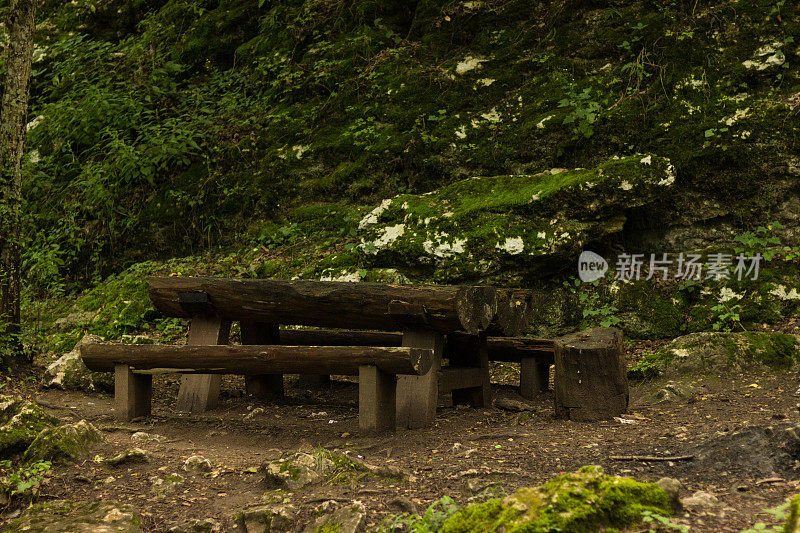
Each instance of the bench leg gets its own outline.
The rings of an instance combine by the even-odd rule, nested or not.
[[[520,395],[524,398],[529,399],[533,399],[536,395],[549,389],[549,378],[550,364],[541,362],[534,358],[522,358],[520,364]]]
[[[391,430],[395,428],[396,414],[396,383],[394,375],[385,373],[375,366],[369,365],[359,366],[359,426],[361,431],[368,432]]]
[[[120,420],[125,421],[140,417],[147,416],[151,413],[152,383],[152,375],[146,374],[134,374],[128,365],[115,365],[115,417]]]
[[[179,411],[195,413],[201,413],[213,408],[217,405],[221,381],[221,375],[192,374],[183,376],[175,408]],[[206,318],[196,317],[191,320],[188,344],[193,345],[222,345],[227,344],[230,327],[230,322],[217,318]]]
[[[419,428],[432,425],[435,421],[436,410],[438,398],[438,375],[441,365],[444,338],[441,334],[427,330],[412,330],[403,332],[402,346],[429,349],[433,349],[433,365],[427,374],[420,376],[398,375],[396,399],[396,417],[397,427],[408,428]]]
[[[245,377],[245,385],[247,394],[261,398],[281,398],[284,394],[284,385],[283,374],[262,374]],[[242,345],[279,345],[279,330],[277,324],[240,321]]]
[[[466,404],[476,407],[487,407],[491,405],[492,400],[488,354],[487,340],[485,335],[475,335],[472,344],[473,348],[473,353],[468,357],[459,358],[463,361],[469,361],[478,368],[480,369],[480,385],[473,387],[458,389],[454,389],[452,392],[453,405]]]

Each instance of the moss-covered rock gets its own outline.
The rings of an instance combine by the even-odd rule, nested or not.
[[[63,462],[76,461],[88,456],[93,446],[106,440],[102,434],[89,422],[82,420],[76,423],[46,428],[41,431],[25,452],[23,460],[27,462],[40,461]]]
[[[800,340],[798,336],[772,332],[743,332],[739,333],[703,332],[679,337],[666,346],[660,349],[655,358],[662,366],[666,376],[676,376],[693,373],[704,373],[722,371],[761,370],[777,370],[790,368],[800,357]]]
[[[628,157],[612,159],[592,169],[556,169],[532,175],[512,175],[469,178],[423,195],[401,195],[384,201],[364,217],[358,226],[363,233],[361,249],[370,262],[390,266],[401,264],[430,271],[435,280],[449,280],[477,278],[495,273],[502,268],[526,267],[530,269],[576,257],[584,244],[621,231],[626,219],[626,211],[652,202],[675,182],[675,171],[669,160],[652,155],[636,155]]]
[[[88,334],[81,339],[70,352],[64,354],[47,367],[43,381],[44,386],[69,390],[106,391],[113,391],[114,383],[113,373],[105,372],[93,372],[88,369],[80,357],[80,347],[86,344],[101,342],[102,340],[99,336]]]
[[[0,396],[0,458],[7,458],[16,453],[24,451],[37,437],[42,430],[49,428],[59,423],[58,419],[43,412],[41,408],[33,402],[12,396]]]
[[[330,512],[323,512],[303,529],[303,533],[356,533],[362,530],[365,521],[366,511],[365,506],[360,501],[353,504],[341,507]]]
[[[789,502],[789,510],[787,518],[783,528],[783,533],[796,533],[800,532],[800,493],[791,498]]]
[[[289,454],[281,459],[266,463],[263,468],[267,485],[274,488],[280,488],[293,491],[301,489],[307,486],[321,481],[326,473],[333,469],[334,463],[325,453],[321,453],[316,456],[301,452]]]
[[[478,533],[486,531],[528,532],[568,531],[577,533],[598,531],[607,528],[623,528],[640,522],[644,512],[667,516],[671,515],[673,502],[669,495],[657,484],[641,483],[629,478],[605,475],[599,466],[587,466],[574,473],[559,476],[539,487],[521,489],[511,496],[469,506],[455,514],[445,521],[441,529],[441,533]]]
[[[89,502],[79,502],[68,500],[57,500],[34,505],[23,512],[21,516],[15,519],[8,524],[6,531],[12,532],[33,531],[45,533],[59,533],[63,532],[78,533],[138,533],[142,531],[141,520],[131,506],[109,501]]]

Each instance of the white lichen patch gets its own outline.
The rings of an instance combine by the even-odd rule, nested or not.
[[[358,228],[363,229],[370,225],[377,223],[379,218],[390,206],[392,202],[392,199],[384,199],[379,206],[375,208],[362,219],[359,223]]]
[[[436,233],[433,238],[423,242],[423,249],[426,254],[433,256],[439,259],[449,258],[464,252],[464,247],[467,241],[466,239],[455,238],[451,241],[446,240],[449,236],[445,234]]]
[[[325,271],[320,278],[320,281],[327,281],[350,282],[358,282],[361,280],[361,276],[358,271],[350,272],[346,270],[340,270],[335,276],[333,271]]]
[[[633,187],[633,186],[629,181],[625,180],[623,180],[620,185],[620,188],[625,191],[630,191]]]
[[[395,241],[403,235],[405,231],[405,224],[397,224],[395,225],[385,227],[381,236],[373,243],[376,249],[379,250],[386,247]]]
[[[720,294],[718,300],[723,303],[733,300],[739,300],[744,296],[735,292],[729,287],[724,287],[720,290]]]
[[[646,165],[651,165],[652,163],[652,156],[650,155],[648,155],[640,159],[640,163]]]
[[[295,156],[297,159],[301,159],[303,155],[307,150],[308,152],[309,146],[307,145],[296,145],[292,147],[292,151],[294,152]]]
[[[742,109],[737,109],[731,116],[720,119],[720,123],[724,123],[725,125],[730,126],[749,115],[750,108],[749,107]]]
[[[676,88],[681,89],[681,88],[690,87],[696,89],[705,86],[706,82],[705,78],[697,79],[693,74],[677,83],[676,84]]]
[[[478,79],[476,83],[476,87],[478,86],[482,86],[487,87],[492,85],[496,80],[491,78],[481,78],[483,79]]]
[[[536,128],[540,129],[544,129],[545,127],[545,123],[551,119],[552,119],[554,115],[548,115],[542,119],[536,124]]]
[[[780,66],[785,62],[786,58],[781,48],[784,44],[778,41],[762,46],[755,51],[753,58],[745,61],[741,64],[748,69],[762,71],[773,66]]]
[[[457,138],[462,139],[466,138],[467,136],[466,131],[466,127],[467,126],[463,125],[456,129],[454,133]]]
[[[511,238],[506,238],[505,242],[496,244],[496,248],[499,250],[509,254],[510,255],[516,255],[522,253],[524,246],[523,239],[520,237],[509,237]]]
[[[40,153],[38,150],[32,150],[28,155],[28,160],[29,162],[34,164],[40,162],[41,158]]]
[[[800,293],[797,288],[792,288],[787,291],[787,286],[780,284],[770,291],[770,295],[771,294],[777,297],[782,300],[800,300]]]
[[[664,186],[668,186],[672,185],[675,181],[675,167],[670,163],[666,166],[665,174],[665,178],[664,178],[658,182],[658,185]]]
[[[487,61],[487,59],[476,57],[470,56],[466,56],[463,61],[460,62],[456,65],[455,70],[456,74],[462,75],[468,72],[473,70],[482,68],[482,63]]]
[[[490,122],[495,123],[501,122],[502,118],[495,106],[487,113],[480,114],[482,118]]]

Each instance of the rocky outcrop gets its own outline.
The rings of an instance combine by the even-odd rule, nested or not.
[[[800,356],[800,340],[798,336],[772,332],[701,332],[679,337],[660,350],[657,355],[665,375],[670,376],[715,372],[736,372],[744,370],[772,370],[789,368],[794,365]]]
[[[138,533],[142,531],[141,520],[131,506],[109,501],[89,502],[79,502],[67,500],[57,500],[34,505],[24,511],[21,516],[10,522],[7,527],[7,531],[11,532],[34,531],[45,533],[59,533],[68,531],[74,533]]]
[[[400,264],[425,269],[437,280],[469,279],[495,274],[504,269],[524,268],[529,271],[558,265],[577,256],[585,244],[621,231],[628,211],[654,202],[675,183],[675,169],[667,158],[641,154],[607,161],[592,169],[552,169],[541,173],[470,178],[422,195],[401,195],[384,201],[361,220],[359,228],[362,233],[361,249],[366,259],[374,265],[393,266]]]
[[[85,335],[75,346],[71,351],[64,354],[47,367],[43,381],[43,386],[70,390],[105,391],[113,391],[114,384],[113,379],[113,373],[93,372],[88,369],[80,358],[80,347],[85,344],[101,342],[101,338],[96,335]]]
[[[33,402],[12,396],[0,396],[0,458],[5,459],[16,453],[25,451],[31,443],[35,440],[42,430],[50,428],[59,423],[58,419],[43,412],[41,408]]]

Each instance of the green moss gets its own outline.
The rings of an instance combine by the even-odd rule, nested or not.
[[[532,269],[544,262],[562,261],[579,251],[585,242],[622,231],[626,210],[644,204],[674,182],[674,170],[668,160],[652,155],[637,155],[607,161],[592,169],[549,172],[532,175],[506,175],[465,179],[425,195],[401,195],[386,201],[362,219],[362,249],[367,260],[377,265],[401,264],[426,268],[437,281],[480,278],[501,268],[516,265]]]
[[[24,511],[20,516],[9,523],[6,530],[11,532],[32,531],[88,531],[98,527],[108,528],[121,533],[138,533],[142,531],[141,526],[142,522],[131,506],[108,501],[82,502],[67,500],[57,500],[33,505]]]
[[[37,437],[41,431],[49,428],[58,423],[58,419],[45,413],[34,403],[10,396],[0,396],[0,446],[0,458],[7,458],[16,453],[24,451]]]
[[[800,493],[791,498],[789,505],[789,513],[783,528],[783,533],[795,533],[800,525]]]
[[[442,533],[462,533],[504,530],[508,532],[541,532],[554,531],[591,532],[610,527],[625,527],[638,523],[645,511],[667,516],[671,515],[671,501],[669,496],[655,484],[637,482],[631,479],[605,475],[599,466],[585,466],[575,473],[559,476],[539,487],[520,490],[512,496],[502,499],[496,499],[466,507],[445,521],[441,529]]]
[[[44,429],[29,446],[22,460],[28,462],[42,461],[63,462],[76,461],[87,456],[92,446],[104,440],[102,434],[88,422],[82,421],[74,424],[68,424],[57,427],[52,427]]]

